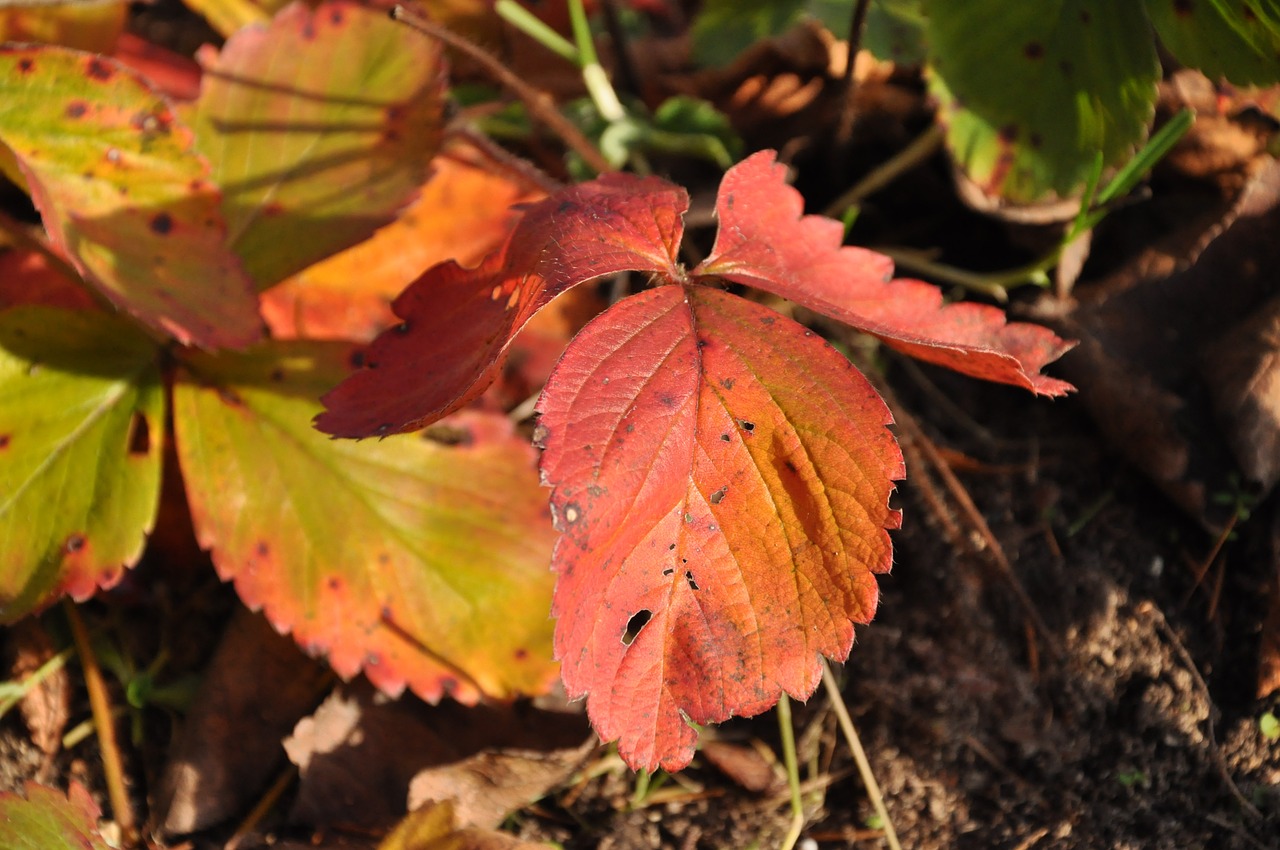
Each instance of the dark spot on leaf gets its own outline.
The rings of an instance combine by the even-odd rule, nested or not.
[[[671,551],[676,549],[676,543],[672,543],[668,545],[668,550]]]
[[[0,450],[6,449],[10,444],[11,436],[8,434],[0,434]]]
[[[74,554],[82,550],[86,545],[87,541],[85,535],[78,533],[73,533],[67,537],[64,542],[63,549],[66,554]]]
[[[665,568],[662,573],[665,577],[674,574],[674,568]]]
[[[277,367],[272,370],[269,375],[269,379],[274,382],[282,382],[285,378],[285,371],[281,368]]]
[[[762,325],[768,326],[772,326],[776,321],[776,317],[767,316],[760,319]]]
[[[111,66],[100,58],[95,56],[90,58],[86,66],[86,70],[89,76],[94,79],[101,82],[109,81],[114,75],[114,71]]]
[[[628,622],[622,638],[623,644],[629,646],[634,642],[640,631],[652,618],[652,613],[648,610],[641,610],[632,616]]]
[[[335,576],[329,578],[327,581],[328,588],[333,591],[337,591],[341,589],[342,583],[341,579]]]
[[[408,321],[404,321],[393,327],[394,332],[399,335],[406,335],[410,330],[410,324]]]
[[[375,369],[379,368],[379,364],[377,361],[366,359],[364,364],[364,368],[369,369]]]
[[[562,214],[574,209],[575,205],[572,201],[566,199],[561,201],[556,210],[556,214]]]
[[[268,543],[265,541],[259,541],[256,545],[255,550],[257,555],[262,558],[268,557],[270,550]]]
[[[359,369],[363,367],[365,359],[365,351],[358,349],[353,351],[352,351],[349,357],[349,365],[354,369]]]
[[[343,12],[339,9],[331,9],[329,18],[332,25],[338,26],[342,24],[345,19]]]
[[[607,494],[607,489],[596,484],[588,485],[587,492],[594,498],[600,498]]]
[[[676,406],[677,402],[675,397],[669,393],[663,392],[658,395],[658,402],[665,407],[672,408]]]
[[[131,419],[130,426],[129,446],[128,453],[135,456],[149,454],[151,446],[149,422],[141,412],[134,412]]]
[[[1033,132],[1029,137],[1028,141],[1030,146],[1037,149],[1041,147],[1043,143],[1043,137],[1038,133]]]
[[[1071,77],[1074,72],[1074,64],[1068,60],[1064,59],[1059,61],[1058,66],[1064,77]]]
[[[89,107],[84,101],[78,100],[74,100],[68,104],[63,113],[69,118],[78,119],[84,116],[87,112]]]
[[[1194,13],[1194,0],[1176,0],[1173,4],[1174,10],[1178,15],[1186,16]]]
[[[458,681],[452,677],[444,677],[440,682],[442,690],[446,695],[450,695],[456,691],[458,687]]]
[[[365,666],[378,666],[380,663],[380,656],[373,653],[368,653],[365,658]]]
[[[730,442],[732,437],[727,433],[721,433],[720,439],[725,442]]]
[[[173,219],[168,213],[162,212],[152,217],[149,224],[150,229],[155,233],[162,236],[170,233],[173,228]]]
[[[1253,10],[1245,4],[1241,9],[1242,17],[1249,23],[1254,25],[1257,21],[1257,17]]]
[[[713,505],[718,505],[724,498],[727,493],[728,487],[726,484],[709,496],[709,502]]]
[[[635,432],[635,427],[634,423],[628,423],[624,431],[629,434]]]
[[[17,67],[20,73],[26,74],[32,72],[35,66],[34,61],[28,58],[23,58],[18,63]]]
[[[685,571],[685,579],[688,585],[691,589],[695,591],[699,590],[699,587],[695,581],[692,575],[691,571]]]
[[[515,659],[518,661],[522,661],[528,658],[530,652],[526,649],[522,647],[516,649],[513,654]]]
[[[746,420],[740,420],[739,425],[740,423],[741,428],[749,434],[753,433],[755,428],[756,427],[754,423]]]
[[[316,36],[316,30],[312,21],[308,21],[302,26],[301,34],[303,39],[309,41],[314,40]]]
[[[1013,125],[1004,125],[998,132],[999,139],[1006,144],[1010,144],[1017,140],[1018,132],[1017,127]]]
[[[711,346],[711,341],[705,337],[698,339],[696,345],[699,350],[703,350],[710,346]]]
[[[240,396],[231,389],[224,387],[219,387],[217,391],[219,398],[227,405],[239,407],[244,406],[244,403]]]
[[[579,522],[582,518],[582,510],[577,502],[569,502],[564,506],[563,513],[564,520],[567,525],[573,525]]]
[[[798,474],[798,469],[793,461],[789,460],[784,460],[784,466],[786,470],[793,474]]]
[[[1027,43],[1024,47],[1023,51],[1025,56],[1029,59],[1036,60],[1043,58],[1045,52],[1043,45],[1038,42],[1033,41]]]
[[[721,385],[724,389],[728,390],[732,390],[735,384],[735,379],[731,378],[726,378],[721,380]]]
[[[1091,13],[1086,9],[1082,9],[1079,15],[1081,23],[1087,25],[1091,22]]]
[[[734,208],[736,200],[736,196],[730,192],[725,198],[725,204],[727,208],[731,210]]]

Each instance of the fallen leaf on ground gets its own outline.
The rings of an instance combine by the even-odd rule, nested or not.
[[[110,846],[97,831],[96,822],[101,813],[85,788],[73,780],[66,795],[51,788],[31,783],[25,786],[25,798],[15,793],[0,793],[0,846],[10,850],[111,850]]]
[[[422,781],[433,793],[441,788],[434,780],[448,770],[469,778],[459,789],[471,797],[485,782],[476,766],[503,765],[493,778],[514,780],[520,784],[509,789],[500,785],[490,788],[491,800],[474,797],[466,801],[468,815],[490,820],[498,809],[516,809],[540,795],[537,785],[557,783],[571,770],[590,731],[582,715],[540,710],[526,705],[465,707],[449,701],[433,707],[407,696],[395,701],[373,691],[367,684],[359,683],[337,689],[312,716],[302,721],[284,745],[292,761],[299,766],[301,781],[291,818],[314,828],[346,824],[367,828],[386,828],[406,813],[413,779],[431,770]],[[558,766],[535,777],[514,766],[520,758],[546,760],[543,767]],[[521,755],[503,759],[514,750]]]
[[[33,740],[45,755],[49,765],[62,746],[62,736],[70,716],[71,681],[65,667],[59,667],[28,691],[22,700],[20,710]],[[39,619],[27,618],[14,625],[9,631],[9,646],[12,657],[9,679],[13,681],[21,681],[34,674],[58,655],[51,638]]]
[[[304,656],[290,638],[280,635],[260,616],[240,608],[228,623],[212,660],[204,671],[199,688],[170,751],[157,789],[154,815],[164,834],[188,834],[209,827],[248,809],[286,759],[281,741],[317,703],[331,675],[324,666]]]

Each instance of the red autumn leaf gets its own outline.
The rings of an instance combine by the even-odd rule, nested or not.
[[[365,436],[419,427],[469,402],[492,382],[514,333],[555,294],[578,283],[625,269],[643,269],[664,285],[621,302],[594,320],[569,346],[540,399],[543,474],[562,535],[556,550],[556,647],[568,693],[589,696],[588,711],[597,729],[633,767],[678,769],[689,762],[696,739],[691,725],[765,711],[785,692],[805,699],[818,684],[821,656],[844,659],[853,641],[853,623],[869,621],[877,603],[875,576],[892,562],[888,534],[899,518],[886,502],[903,468],[884,403],[845,359],[799,324],[707,285],[724,279],[757,285],[877,334],[896,347],[975,375],[1057,395],[1069,388],[1037,371],[1070,346],[1044,329],[1006,322],[1000,311],[975,305],[942,306],[939,291],[916,281],[891,281],[890,261],[866,250],[841,247],[839,223],[801,215],[800,199],[765,152],[729,170],[720,194],[721,231],[713,256],[688,275],[674,261],[687,196],[660,180],[614,175],[555,194],[527,211],[505,247],[472,272],[449,263],[428,271],[394,305],[404,324],[373,342],[365,367],[328,395],[319,428],[342,436]]]
[[[553,485],[552,504],[562,536],[556,548],[556,648],[569,696],[589,694],[588,713],[603,740],[619,739],[619,751],[633,767],[679,769],[692,757],[696,736],[685,718],[701,724],[759,713],[775,704],[781,691],[806,699],[821,678],[820,655],[843,660],[853,644],[853,622],[869,622],[877,602],[875,574],[890,569],[891,551],[887,528],[897,527],[899,515],[886,504],[895,479],[903,476],[902,456],[887,428],[889,411],[866,379],[818,336],[771,310],[710,287],[661,286],[624,300],[587,326],[571,345],[540,398],[543,477]],[[630,642],[624,636],[641,611],[651,617]]]
[[[751,157],[726,172],[716,204],[720,227],[712,253],[692,274],[712,275],[771,292],[878,337],[892,347],[910,355],[985,380],[1016,385],[1044,395],[1057,396],[1070,391],[1070,384],[1038,373],[1072,347],[1045,328],[1024,323],[1007,324],[1003,312],[995,307],[967,302],[943,306],[939,288],[917,280],[892,280],[892,260],[861,247],[842,247],[843,225],[829,218],[802,215],[803,197],[785,182],[786,168],[767,150]]]
[[[529,208],[504,245],[473,270],[451,261],[432,267],[402,293],[392,306],[402,323],[378,337],[364,355],[364,367],[322,399],[329,410],[316,418],[318,429],[337,436],[358,437],[412,431],[457,410],[479,396],[497,377],[501,357],[520,328],[556,295],[575,285],[626,270],[650,271],[673,277],[679,273],[675,261],[688,202],[686,192],[660,179],[610,175],[563,191]]]

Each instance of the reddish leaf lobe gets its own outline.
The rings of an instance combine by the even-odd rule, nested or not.
[[[526,321],[561,292],[573,286],[625,270],[649,271],[673,277],[678,274],[675,260],[689,199],[684,191],[660,179],[612,175],[566,190],[529,208],[504,246],[471,271],[451,261],[435,266],[407,288],[392,307],[404,323],[378,336],[366,354],[362,369],[322,399],[329,409],[315,420],[318,429],[337,436],[362,437],[415,430],[462,407],[479,396],[495,380],[503,353]]]
[[[844,227],[838,222],[821,216],[802,216],[804,198],[785,182],[786,167],[775,162],[772,151],[762,151],[730,169],[722,182],[717,204],[720,226],[713,252],[692,274],[716,276],[769,291],[883,339],[891,348],[981,379],[1020,386],[1042,395],[1059,396],[1072,389],[1068,383],[1040,374],[1042,368],[1073,347],[1047,329],[1024,323],[1006,324],[1004,313],[995,307],[965,302],[944,306],[939,288],[916,280],[892,280],[892,262],[886,257],[862,248],[841,245]]]
[[[843,660],[851,648],[854,622],[869,621],[878,598],[874,573],[888,571],[892,556],[886,529],[896,527],[900,516],[886,505],[895,480],[904,474],[901,455],[886,427],[890,415],[871,385],[841,356],[803,326],[750,302],[706,287],[663,286],[626,299],[589,324],[571,344],[540,400],[543,477],[553,486],[552,504],[563,535],[556,549],[556,647],[569,695],[589,694],[588,712],[603,740],[619,739],[619,751],[633,767],[679,769],[693,756],[695,733],[685,720],[704,723],[763,712],[784,692],[805,699],[820,680],[819,655]],[[624,636],[642,610],[652,615],[629,643]]]

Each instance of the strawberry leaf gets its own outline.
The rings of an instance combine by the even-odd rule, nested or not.
[[[261,332],[253,290],[236,257],[226,249],[220,195],[209,179],[209,165],[193,151],[193,134],[177,120],[162,98],[129,70],[106,58],[60,48],[10,46],[0,50],[0,140],[12,151],[55,248],[115,304],[182,343],[213,347],[241,347],[256,340]]]
[[[897,350],[978,378],[1024,387],[1042,395],[1058,396],[1070,390],[1068,383],[1040,374],[1040,370],[1072,347],[1045,328],[1024,323],[1007,324],[1003,312],[996,308],[968,302],[944,305],[939,288],[914,280],[892,280],[892,263],[888,258],[862,248],[841,245],[844,230],[839,222],[819,216],[803,216],[803,198],[785,182],[786,169],[766,150],[731,168],[722,182],[717,204],[720,227],[712,253],[692,274],[714,276],[766,290],[876,336]]]
[[[900,515],[887,507],[893,480],[904,476],[901,454],[887,429],[890,413],[869,383],[841,355],[797,322],[711,287],[661,286],[622,301],[588,325],[571,344],[540,399],[543,470],[561,537],[556,549],[556,650],[570,697],[589,693],[588,712],[603,740],[619,739],[619,752],[632,767],[677,769],[689,763],[697,736],[686,720],[702,724],[760,712],[775,704],[781,692],[806,699],[821,678],[820,656],[843,660],[853,644],[853,622],[868,622],[878,599],[874,575],[891,567],[889,528],[897,527]],[[632,640],[627,635],[643,611],[649,618]]]
[[[1214,2],[1193,3],[1175,0],[1146,0],[1145,6],[1163,46],[1185,66],[1197,68],[1212,78],[1223,77],[1239,85],[1270,85],[1280,80],[1280,6],[1268,0],[1242,0],[1236,3]]]
[[[204,80],[194,119],[201,149],[215,164],[215,176],[226,192],[224,207],[232,245],[262,289],[322,259],[368,237],[411,199],[426,175],[427,165],[439,142],[442,118],[442,57],[437,43],[388,18],[385,12],[348,2],[328,2],[313,9],[299,1],[282,10],[267,27],[249,27],[233,35],[216,58],[206,55]]]
[[[318,395],[345,372],[351,348],[340,344],[292,342],[268,344],[243,355],[193,358],[179,378],[174,398],[177,447],[199,542],[210,550],[221,577],[234,581],[242,598],[313,654],[326,653],[334,671],[347,678],[362,670],[379,688],[395,694],[406,685],[425,699],[436,700],[447,693],[465,701],[544,691],[556,674],[550,652],[551,625],[546,617],[552,575],[546,570],[553,536],[527,441],[517,439],[506,417],[469,412],[450,422],[434,440],[417,437],[362,443],[330,440],[309,427]]]
[[[567,189],[530,207],[503,246],[474,270],[449,262],[433,267],[401,294],[392,307],[403,323],[377,337],[364,357],[364,367],[322,399],[329,410],[316,419],[317,428],[336,436],[357,437],[411,431],[457,410],[479,396],[495,379],[503,353],[528,319],[560,293],[572,286],[626,270],[654,272],[672,278],[679,274],[675,260],[689,198],[684,191],[660,179],[610,175]]]
[[[22,307],[0,312],[0,622],[10,623],[67,593],[80,600],[117,581],[123,568],[137,562],[153,524],[158,504],[164,428],[164,400],[155,347],[132,326],[117,318],[90,311],[73,312],[44,307]]]
[[[0,845],[8,850],[108,850],[111,846],[101,837],[95,825],[101,812],[85,788],[73,780],[65,796],[57,790],[31,782],[25,785],[26,799],[12,792],[0,793]]]

